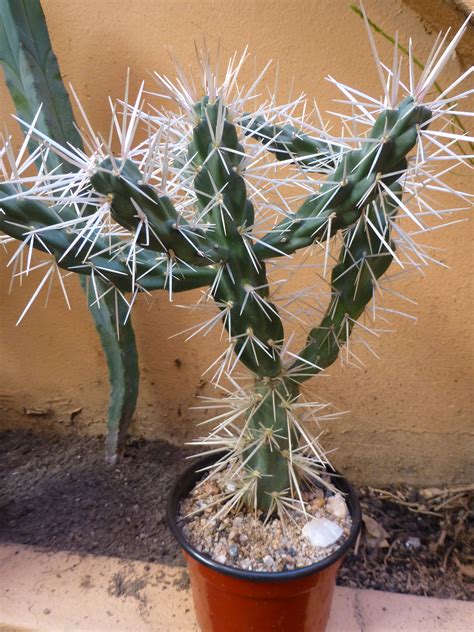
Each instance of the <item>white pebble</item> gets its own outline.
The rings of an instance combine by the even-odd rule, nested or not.
[[[303,527],[302,532],[308,539],[313,546],[322,547],[327,547],[336,542],[343,533],[343,529],[337,524],[325,518],[313,518]]]
[[[329,497],[326,502],[326,509],[335,516],[339,518],[344,518],[348,515],[348,510],[346,502],[340,494],[336,494]]]
[[[270,555],[266,555],[263,559],[263,563],[268,567],[272,567],[274,564],[274,560]]]
[[[217,555],[215,558],[217,562],[221,564],[225,564],[226,560],[226,556],[224,555]]]

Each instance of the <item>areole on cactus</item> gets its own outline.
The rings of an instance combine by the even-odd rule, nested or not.
[[[313,426],[326,416],[326,405],[308,400],[302,384],[331,365],[339,357],[349,363],[359,363],[351,339],[370,349],[365,337],[379,334],[374,321],[386,314],[378,302],[385,273],[393,262],[404,270],[417,270],[433,260],[428,247],[416,243],[415,235],[432,229],[427,216],[444,221],[455,209],[434,209],[431,194],[457,193],[465,205],[469,194],[455,191],[440,179],[459,163],[467,165],[466,156],[456,156],[452,146],[466,135],[444,130],[452,106],[470,93],[455,91],[468,72],[432,101],[427,95],[460,38],[467,22],[449,45],[436,49],[417,83],[410,56],[408,87],[402,81],[397,50],[391,70],[376,60],[384,95],[379,100],[335,81],[353,112],[341,115],[343,134],[330,133],[316,110],[309,116],[304,95],[280,106],[273,95],[256,107],[258,85],[263,81],[264,71],[248,89],[238,85],[238,75],[248,53],[231,58],[221,84],[206,51],[199,56],[204,88],[199,94],[181,70],[175,82],[157,75],[157,80],[179,107],[171,110],[146,107],[143,83],[133,104],[127,98],[112,107],[112,127],[121,151],[95,133],[84,113],[83,143],[87,151],[59,145],[30,125],[27,132],[42,141],[33,155],[25,158],[25,144],[15,157],[8,138],[1,154],[4,180],[0,185],[0,230],[21,243],[13,258],[24,275],[33,269],[33,248],[53,257],[36,265],[47,270],[32,301],[51,276],[57,274],[63,288],[62,270],[88,275],[98,306],[103,296],[96,287],[97,278],[131,308],[138,295],[162,288],[170,293],[202,288],[197,313],[214,303],[219,311],[186,332],[191,337],[222,325],[228,345],[208,370],[227,397],[206,398],[205,408],[215,409],[214,429],[196,444],[204,446],[204,453],[224,451],[207,476],[230,481],[221,498],[220,515],[243,505],[284,516],[289,507],[303,504],[302,485],[327,484],[322,476],[329,464]],[[309,291],[289,297],[278,292],[285,282],[274,274],[310,264],[327,290],[326,307]],[[50,151],[76,169],[63,174],[46,166]],[[44,160],[36,177],[25,175],[36,160]],[[306,339],[298,351],[297,342],[302,330]],[[136,140],[143,128],[146,132],[144,140]]]

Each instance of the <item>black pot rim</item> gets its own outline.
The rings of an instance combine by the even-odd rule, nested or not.
[[[276,572],[250,571],[222,564],[194,548],[185,538],[178,524],[177,516],[180,502],[189,492],[203,473],[198,471],[210,465],[220,457],[213,455],[200,459],[187,468],[179,478],[173,488],[167,504],[167,516],[169,526],[174,536],[185,552],[197,561],[214,570],[227,575],[245,580],[263,582],[287,581],[304,577],[324,570],[342,558],[355,542],[361,527],[361,509],[355,489],[346,479],[334,471],[335,476],[334,485],[345,494],[352,520],[352,526],[348,537],[335,552],[322,560],[310,565],[296,569]]]

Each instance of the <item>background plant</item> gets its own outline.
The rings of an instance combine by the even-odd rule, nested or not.
[[[68,95],[61,78],[57,59],[52,49],[45,19],[39,0],[0,0],[0,58],[9,90],[16,107],[17,115],[24,121],[30,123],[34,120],[37,128],[55,141],[66,145],[70,143],[82,149],[82,142],[75,123]],[[79,275],[107,362],[111,389],[108,415],[107,458],[113,463],[124,448],[126,437],[136,407],[139,385],[138,357],[132,323],[122,303],[115,303],[113,295],[106,293],[99,305],[94,302],[87,276]],[[44,163],[57,174],[75,171],[75,166],[59,159],[52,151],[46,156],[40,152],[36,138],[31,134],[22,149],[28,148],[40,169]],[[75,217],[74,210],[62,209],[62,217]],[[18,269],[18,260],[12,258],[14,278]],[[95,281],[104,293],[106,288],[100,278]],[[26,255],[26,250],[20,256]]]
[[[319,483],[328,460],[318,441],[318,422],[328,417],[326,404],[314,400],[303,385],[339,358],[349,364],[358,364],[357,345],[370,348],[369,339],[378,336],[392,310],[379,303],[384,292],[400,296],[384,274],[392,263],[405,270],[419,270],[435,259],[431,250],[415,238],[433,228],[432,219],[442,222],[458,209],[436,207],[443,193],[456,194],[465,206],[470,197],[442,181],[457,164],[467,165],[467,158],[454,154],[453,145],[467,136],[446,130],[454,105],[470,94],[457,90],[469,71],[433,100],[428,93],[462,35],[462,29],[447,46],[443,39],[417,80],[410,50],[407,86],[403,83],[397,47],[390,69],[381,63],[371,39],[383,96],[378,99],[330,79],[343,95],[350,112],[340,114],[342,134],[329,131],[316,107],[310,114],[304,95],[279,106],[274,93],[257,106],[257,89],[268,67],[247,87],[238,84],[238,74],[248,54],[231,58],[221,82],[206,50],[199,56],[203,81],[199,92],[181,70],[175,81],[156,75],[162,90],[172,97],[178,108],[159,110],[145,103],[143,83],[135,99],[126,98],[113,106],[110,138],[102,139],[84,117],[83,145],[87,150],[59,143],[39,129],[35,121],[24,129],[40,143],[31,158],[13,154],[8,140],[3,151],[5,181],[0,187],[1,229],[23,243],[17,252],[34,248],[50,255],[43,264],[47,272],[32,300],[52,275],[72,271],[89,275],[93,301],[98,306],[106,295],[125,306],[127,316],[139,295],[163,288],[171,295],[192,288],[203,288],[195,313],[213,312],[185,333],[205,335],[221,326],[228,345],[207,371],[226,397],[208,398],[205,407],[215,407],[214,429],[200,441],[206,453],[225,450],[208,475],[228,482],[219,498],[221,514],[243,504],[283,515],[302,500],[301,485]],[[288,278],[302,266],[311,266],[327,292],[327,303],[313,287],[295,295],[288,292]],[[76,170],[61,174],[48,166],[47,157],[51,151]],[[22,175],[33,159],[42,159],[39,175],[31,180]],[[307,337],[299,350],[300,326]],[[29,258],[21,272],[29,272]]]

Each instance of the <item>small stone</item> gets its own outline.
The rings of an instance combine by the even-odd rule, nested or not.
[[[228,552],[230,556],[230,557],[234,558],[238,557],[239,551],[238,546],[235,544],[233,544],[229,547]]]
[[[215,558],[217,562],[221,564],[225,564],[226,560],[226,556],[222,554],[221,555],[217,555]]]
[[[43,611],[43,612],[45,615],[49,615],[51,612],[52,611],[48,608],[45,608]]]
[[[202,492],[205,498],[211,495],[215,494],[219,492],[219,488],[218,487],[215,483],[211,481],[208,481],[203,485]]]
[[[244,543],[248,542],[249,538],[247,535],[242,533],[239,537],[239,540],[241,544],[246,544]]]
[[[273,566],[274,564],[274,559],[270,555],[266,555],[263,559],[263,563],[269,568]]]
[[[326,508],[328,512],[332,513],[336,517],[340,518],[344,518],[347,516],[348,512],[347,504],[346,503],[340,494],[336,494],[327,498],[326,504]]]
[[[230,541],[234,541],[237,539],[238,535],[237,531],[235,529],[231,529],[229,532],[228,537]]]
[[[405,546],[406,544],[406,548],[413,549],[417,549],[421,547],[421,541],[419,537],[409,537],[406,541]]]
[[[164,523],[166,520],[166,513],[163,511],[161,511],[157,513],[156,520],[157,523]]]
[[[302,528],[303,535],[305,535],[313,546],[323,547],[327,547],[336,542],[343,533],[343,529],[338,524],[324,518],[313,518]]]

